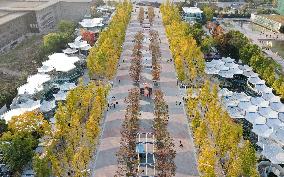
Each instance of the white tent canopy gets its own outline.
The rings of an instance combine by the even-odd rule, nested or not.
[[[53,96],[54,96],[56,101],[61,101],[66,100],[67,96],[67,92],[63,91],[59,91],[57,94],[53,94]]]
[[[269,137],[273,131],[274,130],[270,128],[265,124],[260,124],[262,125],[255,124],[253,127],[252,132],[256,133],[258,136],[265,137]]]
[[[261,84],[259,85],[258,83],[256,86],[255,84],[255,88],[258,92],[267,93],[272,93],[272,88],[266,86],[266,85]]]
[[[102,27],[104,25],[103,22],[103,18],[95,18],[91,19],[84,19],[80,22],[79,23],[82,27],[87,28]]]
[[[235,60],[229,57],[222,57],[222,59],[220,59],[224,62],[228,63],[232,62],[231,63],[235,61]]]
[[[254,84],[261,84],[259,85],[263,84],[264,86],[265,82],[265,81],[260,79],[258,76],[256,77],[251,77],[247,80],[251,83]]]
[[[35,101],[30,99],[26,100],[28,101],[18,104],[19,109],[20,108],[27,108],[36,107],[40,104],[40,100]]]
[[[7,112],[2,115],[1,114],[1,119],[5,119],[7,123],[9,121],[10,121],[12,117],[21,115],[25,113],[25,112],[32,111],[40,107],[40,104],[36,104],[38,105],[33,105],[32,107],[26,108],[19,108],[13,109]]]
[[[49,75],[47,74],[39,73],[28,77],[27,82],[27,83],[23,85],[18,88],[18,94],[20,95],[24,94],[28,94],[32,95],[43,90],[43,84],[51,79]]]
[[[262,149],[263,147],[262,155],[263,155],[271,161],[272,163],[277,164],[283,164],[284,162],[284,150],[279,146],[275,144],[263,144]]]
[[[63,53],[68,54],[73,54],[79,51],[73,48],[67,48],[63,50],[62,49]]]
[[[44,100],[41,104],[40,107],[40,111],[43,112],[48,112],[55,108],[56,107],[55,100],[48,101]]]
[[[263,107],[265,108],[261,107],[260,107],[258,112],[263,116],[270,119],[278,119],[278,112],[277,112],[273,110],[269,107]]]
[[[244,111],[241,110],[237,107],[227,107],[227,110],[229,114],[232,118],[239,118],[237,119],[241,118],[244,118]]]
[[[73,89],[77,86],[76,85],[75,83],[70,83],[66,82],[63,84],[59,85],[59,89],[62,91],[68,91]]]
[[[262,97],[252,97],[251,99],[251,103],[259,107],[269,107],[269,101],[264,100]]]
[[[255,72],[252,72],[252,68],[250,66],[246,65],[239,65],[239,68],[244,71],[247,72],[251,73],[249,72],[253,73]]]
[[[39,73],[46,73],[51,71],[55,69],[55,68],[51,66],[47,66],[43,65],[42,67],[38,68],[37,69]]]
[[[57,70],[55,71],[63,72],[67,72],[75,68],[76,66],[73,64],[80,60],[78,57],[70,57],[63,53],[56,53],[49,56],[49,60],[48,60],[44,62],[43,63],[44,66],[48,66],[53,67]]]
[[[80,49],[90,46],[87,42],[88,41],[74,41],[73,43],[69,43],[67,44],[71,47],[70,48],[76,49]]]

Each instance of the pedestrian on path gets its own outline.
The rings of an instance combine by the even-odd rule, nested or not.
[[[180,145],[179,145],[182,149],[183,147],[183,145],[180,139]]]

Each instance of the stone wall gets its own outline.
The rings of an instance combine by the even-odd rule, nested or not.
[[[30,24],[35,24],[35,14],[31,12],[27,12],[20,16],[11,20],[6,23],[2,24],[0,27],[0,49],[1,49],[6,46],[13,43],[18,39],[25,35],[25,34],[30,33],[32,29]]]
[[[65,2],[61,1],[60,3],[61,19],[66,20],[75,21],[73,22],[78,22],[83,19],[84,15],[89,14],[90,14],[90,10],[91,6],[90,2]]]
[[[47,32],[54,28],[58,22],[61,18],[60,8],[59,3],[55,3],[40,10],[35,11],[38,27],[39,31],[42,32]]]
[[[38,10],[27,12],[17,18],[12,19],[4,24],[0,25],[0,52],[3,51],[4,47],[8,49],[10,48],[10,45],[28,33],[47,33],[56,27],[57,23],[61,20],[68,20],[76,22],[76,23],[82,19],[83,19],[84,15],[89,14],[91,5],[90,2],[78,2],[70,1],[72,2],[64,1],[59,1],[57,2],[52,2],[44,8]]]

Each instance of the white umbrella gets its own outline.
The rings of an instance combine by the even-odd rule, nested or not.
[[[261,107],[260,107],[258,111],[259,114],[267,118],[273,118],[278,119],[278,112],[277,112],[273,110],[269,107],[263,107],[265,108]]]
[[[224,58],[226,57],[222,57],[221,61],[222,60],[224,62],[234,62],[235,60],[229,57]]]
[[[245,113],[237,107],[227,107],[227,110],[229,114],[232,118],[244,118],[244,115]]]
[[[264,144],[262,148],[264,150],[261,152],[263,156],[264,156],[272,162],[270,163],[277,164],[283,164],[284,162],[284,151],[279,145],[273,144]]]
[[[252,97],[251,99],[251,103],[259,107],[269,107],[269,102],[264,100],[262,97]]]
[[[247,72],[252,72],[252,68],[247,65],[239,65],[239,68],[244,71]]]
[[[282,122],[278,119],[267,119],[266,125],[267,125],[271,128],[275,127],[276,126],[280,126],[278,125],[283,126],[283,122]]]
[[[210,75],[217,74],[218,74],[220,70],[216,69],[215,67],[209,68],[206,67],[205,69],[205,73]]]
[[[259,136],[264,137],[269,137],[273,131],[273,129],[270,129],[266,124],[262,124],[260,125],[257,124],[253,125],[252,133],[253,132]]]
[[[254,84],[265,84],[265,81],[260,79],[259,77],[251,77],[247,80],[251,83]]]
[[[64,49],[63,52],[63,53],[68,54],[73,54],[79,51],[74,48],[66,48],[68,49]]]
[[[266,118],[260,115],[259,113],[255,112],[247,112],[245,115],[245,119],[251,123],[254,124],[259,124],[257,125],[265,124],[266,122]]]
[[[48,112],[55,108],[56,107],[55,100],[48,101],[44,100],[41,104],[40,107],[40,111],[43,112]]]

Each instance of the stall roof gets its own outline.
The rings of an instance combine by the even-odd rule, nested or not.
[[[265,124],[257,125],[259,124],[254,124],[253,127],[252,132],[256,133],[258,136],[265,137],[269,137],[273,131],[274,130],[270,128]]]
[[[1,119],[5,119],[7,123],[9,121],[10,121],[12,117],[21,115],[25,113],[25,112],[32,111],[40,107],[40,104],[36,105],[31,106],[33,107],[25,108],[18,108],[10,110],[2,115],[1,114]]]
[[[87,28],[102,27],[104,25],[103,22],[103,18],[95,18],[91,19],[84,19],[80,22],[79,23],[82,27]]]
[[[263,144],[262,147],[263,148],[262,155],[263,155],[271,161],[272,163],[277,164],[283,164],[284,162],[284,150],[279,146],[275,144],[271,144],[271,143],[269,144]]]
[[[18,94],[20,95],[24,94],[28,94],[32,95],[43,90],[43,83],[44,83],[50,80],[51,78],[48,74],[40,73],[33,75],[28,77],[27,82],[27,83],[23,85],[18,88]]]
[[[56,106],[55,100],[47,101],[45,100],[41,103],[40,107],[40,111],[43,112],[48,112],[54,109]]]
[[[76,66],[73,64],[80,60],[78,57],[70,57],[63,53],[56,53],[49,56],[49,60],[48,60],[44,62],[43,63],[44,66],[54,67],[56,70],[56,71],[63,72],[67,72],[75,68]]]
[[[54,96],[56,101],[61,101],[66,100],[67,96],[67,92],[63,91],[59,91],[58,93],[52,95]]]

